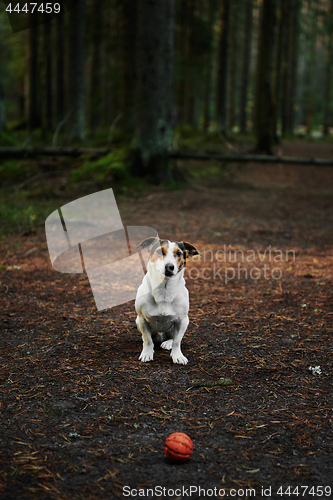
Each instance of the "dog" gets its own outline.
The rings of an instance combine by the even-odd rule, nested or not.
[[[136,321],[137,327],[142,335],[143,347],[139,360],[146,362],[152,361],[154,354],[154,344],[160,344],[162,348],[169,350],[174,363],[186,365],[188,360],[181,351],[181,341],[189,323],[188,313],[189,309],[189,294],[185,284],[184,273],[187,258],[197,255],[202,255],[191,243],[171,241],[150,237],[141,242],[138,246],[151,252],[148,262],[147,271],[138,289],[135,304],[137,315]]]

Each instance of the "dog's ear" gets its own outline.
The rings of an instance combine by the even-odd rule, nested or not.
[[[192,257],[196,255],[198,255],[202,256],[202,255],[191,243],[182,241],[180,245],[181,245],[181,247],[185,249],[187,258],[188,257]]]
[[[150,237],[146,239],[139,243],[136,247],[137,248],[141,247],[147,250],[153,245],[153,243],[157,241],[157,238],[155,237]]]

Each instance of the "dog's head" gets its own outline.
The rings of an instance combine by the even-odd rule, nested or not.
[[[178,242],[166,240],[162,240],[152,237],[141,242],[138,246],[148,250],[150,253],[150,261],[158,271],[168,278],[170,278],[176,275],[186,266],[186,259],[195,255],[201,255],[199,251],[189,242]]]

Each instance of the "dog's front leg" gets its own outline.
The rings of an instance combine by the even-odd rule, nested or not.
[[[174,324],[173,340],[172,345],[171,352],[171,356],[174,363],[186,365],[188,363],[188,359],[182,354],[180,346],[181,341],[188,326],[189,320],[188,315]]]
[[[154,346],[151,333],[151,330],[147,322],[143,317],[137,316],[136,322],[138,329],[142,335],[143,345],[143,349],[139,358],[140,361],[147,362],[153,360],[154,352]]]

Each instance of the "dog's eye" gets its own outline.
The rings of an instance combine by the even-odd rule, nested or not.
[[[182,252],[181,251],[177,251],[176,254],[177,257],[181,257],[182,256]]]
[[[163,255],[162,249],[157,249],[156,252],[157,255]]]

